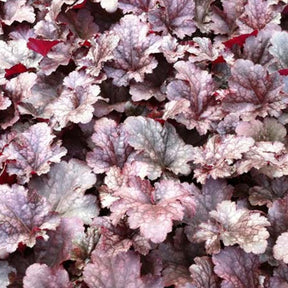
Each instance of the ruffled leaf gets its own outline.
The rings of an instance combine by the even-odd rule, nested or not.
[[[237,137],[233,135],[227,135],[222,137],[218,135],[216,135],[208,139],[208,140],[204,147],[197,147],[193,148],[194,151],[193,156],[193,160],[196,165],[196,169],[194,171],[197,181],[201,183],[205,183],[206,179],[210,176],[214,179],[228,177],[232,175],[236,172],[236,168],[234,160],[241,159],[243,153],[248,151],[253,146],[254,142],[253,138],[243,137]]]
[[[120,198],[113,203],[110,208],[113,213],[111,217],[116,224],[122,216],[126,214],[128,217],[128,221],[130,228],[135,229],[140,228],[140,231],[143,236],[155,243],[159,243],[165,240],[167,233],[172,231],[173,220],[183,220],[185,209],[188,206],[190,210],[194,211],[194,201],[189,191],[179,183],[169,180],[163,180],[156,184],[154,189],[147,180],[142,180],[138,177],[131,177],[126,185],[120,188],[113,193],[113,196]]]
[[[266,239],[270,237],[266,227],[271,225],[270,224],[266,217],[260,215],[259,213],[242,208],[237,209],[236,204],[233,202],[226,200],[217,205],[217,210],[212,211],[208,214],[218,223],[218,227],[214,224],[215,228],[213,230],[213,223],[204,223],[200,226],[200,230],[193,237],[199,241],[201,239],[207,241],[206,245],[210,244],[213,234],[223,241],[225,246],[229,246],[237,244],[247,253],[251,253],[260,254],[265,252],[268,243]]]
[[[4,4],[3,11],[4,17],[0,20],[2,21],[7,25],[11,25],[14,21],[21,22],[26,21],[32,24],[35,20],[35,15],[33,7],[32,8],[30,4],[26,3],[28,1],[26,0],[9,0]]]
[[[19,132],[3,153],[10,161],[7,165],[7,170],[9,174],[16,174],[20,180],[26,183],[33,173],[39,175],[49,172],[51,163],[56,163],[60,162],[61,157],[65,155],[67,152],[66,148],[60,146],[62,142],[58,141],[54,143],[52,142],[55,137],[51,132],[51,128],[45,123],[39,123],[32,126],[24,132]]]
[[[206,256],[202,256],[204,257],[197,257],[194,259],[195,263],[189,267],[193,284],[192,285],[193,288],[215,288],[219,287],[219,279],[215,273],[214,274],[213,268],[214,266],[210,258]]]
[[[190,62],[179,61],[174,66],[177,71],[176,78],[177,79],[168,84],[167,89],[167,96],[170,101],[166,104],[165,109],[164,119],[172,118],[178,122],[183,124],[189,129],[196,128],[200,134],[205,134],[211,127],[211,122],[221,118],[222,114],[220,109],[216,104],[216,100],[213,95],[215,87],[212,77],[208,72],[200,69]]]
[[[39,287],[51,288],[55,287],[60,288],[71,288],[73,287],[69,280],[69,276],[67,272],[64,268],[60,267],[54,268],[49,268],[46,264],[42,264],[36,263],[30,266],[29,266],[27,270],[26,269],[26,274],[23,280],[24,288]]]

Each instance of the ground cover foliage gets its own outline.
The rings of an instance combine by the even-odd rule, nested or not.
[[[288,288],[288,144],[287,140],[288,108],[288,7],[286,0],[59,0],[0,0],[0,287],[158,288],[166,287],[185,288]]]

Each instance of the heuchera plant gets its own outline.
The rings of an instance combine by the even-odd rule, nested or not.
[[[0,0],[0,287],[20,288],[71,288],[283,288],[288,286],[288,0],[129,0]]]

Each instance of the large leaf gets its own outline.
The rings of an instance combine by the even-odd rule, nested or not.
[[[147,175],[149,179],[153,180],[159,177],[166,169],[176,174],[181,174],[188,175],[191,170],[190,165],[187,163],[193,159],[193,149],[191,145],[185,145],[184,141],[179,137],[175,129],[171,124],[167,123],[162,127],[160,123],[148,118],[140,117],[130,117],[125,120],[124,124],[128,134],[128,142],[138,153],[135,158],[139,162],[143,163],[144,166],[148,166],[148,173]]]
[[[1,251],[5,250],[10,253],[15,251],[20,243],[24,244],[32,248],[35,245],[37,236],[41,236],[47,239],[47,235],[46,230],[55,230],[61,220],[51,212],[51,207],[47,202],[45,198],[39,196],[33,192],[29,192],[22,186],[15,184],[11,187],[5,184],[6,185],[0,185],[0,237],[1,241],[0,246]]]
[[[92,140],[95,145],[94,151],[87,153],[87,162],[90,167],[92,167],[95,173],[101,173],[106,172],[114,165],[121,168],[123,167],[127,159],[131,153],[133,148],[128,145],[127,138],[127,134],[122,125],[118,125],[115,121],[107,118],[102,118],[95,122],[94,128],[95,133],[92,136]]]
[[[155,184],[154,190],[148,180],[142,180],[138,177],[131,177],[127,185],[118,189],[113,195],[119,197],[111,206],[110,208],[112,212],[111,218],[117,223],[121,217],[126,214],[128,217],[128,221],[130,228],[135,229],[140,228],[140,231],[143,236],[155,243],[159,243],[165,240],[167,233],[172,231],[173,220],[181,220],[183,219],[186,206],[189,210],[194,210],[194,201],[189,191],[181,184],[170,180],[163,180]]]
[[[68,162],[62,161],[62,162],[53,166],[48,174],[41,176],[30,181],[30,187],[36,190],[40,195],[44,196],[51,205],[54,211],[65,217],[76,217],[81,219],[86,224],[90,223],[94,217],[98,215],[99,209],[96,203],[96,197],[93,195],[84,195],[85,191],[92,187],[96,183],[96,178],[89,167],[84,163],[76,159],[72,159]]]
[[[234,160],[241,159],[243,153],[249,151],[250,147],[252,147],[254,143],[253,139],[249,137],[238,137],[234,135],[226,135],[222,137],[219,135],[215,135],[209,138],[204,147],[196,147],[192,149],[194,150],[193,157],[194,162],[196,165],[196,169],[194,170],[195,176],[198,182],[203,183],[210,177],[214,179],[228,177],[232,175],[236,172],[236,168]]]
[[[283,86],[282,82],[278,73],[269,74],[267,70],[262,66],[258,64],[255,64],[249,60],[238,59],[232,67],[231,70],[232,77],[229,81],[229,86],[230,92],[224,100],[224,110],[235,113],[239,113],[244,120],[248,120],[256,118],[256,116],[264,117],[268,115],[274,116],[278,116],[281,110],[285,108],[287,104],[287,97],[281,93],[280,93]]]
[[[56,163],[60,162],[61,157],[65,155],[68,151],[63,147],[61,147],[61,141],[53,142],[55,136],[52,132],[50,127],[45,123],[39,123],[32,126],[23,132],[19,132],[3,153],[7,158],[8,160],[12,160],[7,165],[7,170],[9,174],[16,174],[22,182],[27,182],[31,175],[32,174],[40,175],[48,172],[50,168],[51,163]]]
[[[212,259],[215,266],[214,270],[216,274],[220,277],[224,279],[220,286],[223,288],[245,288],[249,287],[254,288],[258,288],[260,284],[259,281],[259,272],[258,268],[260,263],[258,257],[250,253],[246,253],[239,248],[235,247],[226,247],[218,255],[213,255]]]
[[[50,104],[46,107],[45,111],[45,115],[53,115],[54,119],[60,127],[61,128],[65,127],[69,121],[76,123],[87,123],[92,120],[93,114],[94,109],[93,104],[103,97],[97,96],[100,92],[99,86],[94,84],[94,79],[90,77],[84,72],[73,71],[66,77],[64,79],[63,83],[65,87],[61,93],[61,95],[57,98]]]
[[[38,287],[41,288],[51,288],[55,287],[60,288],[71,288],[73,287],[69,280],[69,276],[66,270],[62,267],[50,268],[45,264],[34,263],[36,264],[30,265],[26,271],[26,274],[23,280],[24,288]]]
[[[163,287],[160,278],[152,286],[151,283],[147,284],[141,279],[140,274],[140,259],[138,255],[131,251],[126,253],[121,253],[114,257],[98,257],[96,249],[92,256],[92,263],[89,263],[85,268],[83,273],[84,277],[84,281],[88,284],[89,288],[127,288],[159,288]]]
[[[207,71],[202,70],[194,65],[192,62],[179,61],[174,66],[177,71],[176,79],[167,85],[167,96],[170,101],[166,104],[165,109],[164,119],[170,118],[174,119],[178,122],[184,124],[189,129],[196,128],[200,134],[205,134],[211,127],[211,122],[220,119],[222,115],[221,111],[218,105],[216,105],[216,100],[213,94],[215,87],[212,77]]]
[[[119,24],[115,25],[113,30],[120,39],[119,43],[113,53],[114,59],[112,63],[105,67],[105,71],[108,76],[109,77],[113,78],[113,83],[117,86],[127,86],[132,78],[137,82],[143,82],[145,73],[151,73],[156,67],[158,62],[156,60],[151,54],[159,51],[160,42],[158,37],[152,34],[148,34],[149,30],[149,25],[143,21],[138,17],[134,15],[127,15],[121,19]]]
[[[193,20],[194,16],[195,5],[194,0],[159,0],[159,6],[155,7],[149,11],[148,17],[149,21],[152,25],[153,31],[161,31],[165,34],[170,33],[174,34],[180,38],[184,38],[186,35],[191,36],[193,32],[195,32],[196,28]]]
[[[218,225],[212,222],[204,223],[200,225],[200,229],[194,236],[194,238],[199,241],[206,239],[206,245],[209,251],[209,245],[211,245],[211,239],[214,237],[216,241],[222,240],[225,246],[228,246],[238,244],[248,253],[252,252],[256,254],[260,254],[265,252],[268,243],[266,239],[270,237],[266,227],[271,225],[270,224],[266,217],[260,215],[260,213],[243,208],[237,209],[235,202],[226,200],[217,205],[217,210],[210,211],[210,216],[215,220]]]

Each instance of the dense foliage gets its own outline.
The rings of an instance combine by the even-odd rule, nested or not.
[[[288,0],[4,0],[0,1],[0,287],[119,288],[281,288],[288,288],[288,31]]]

